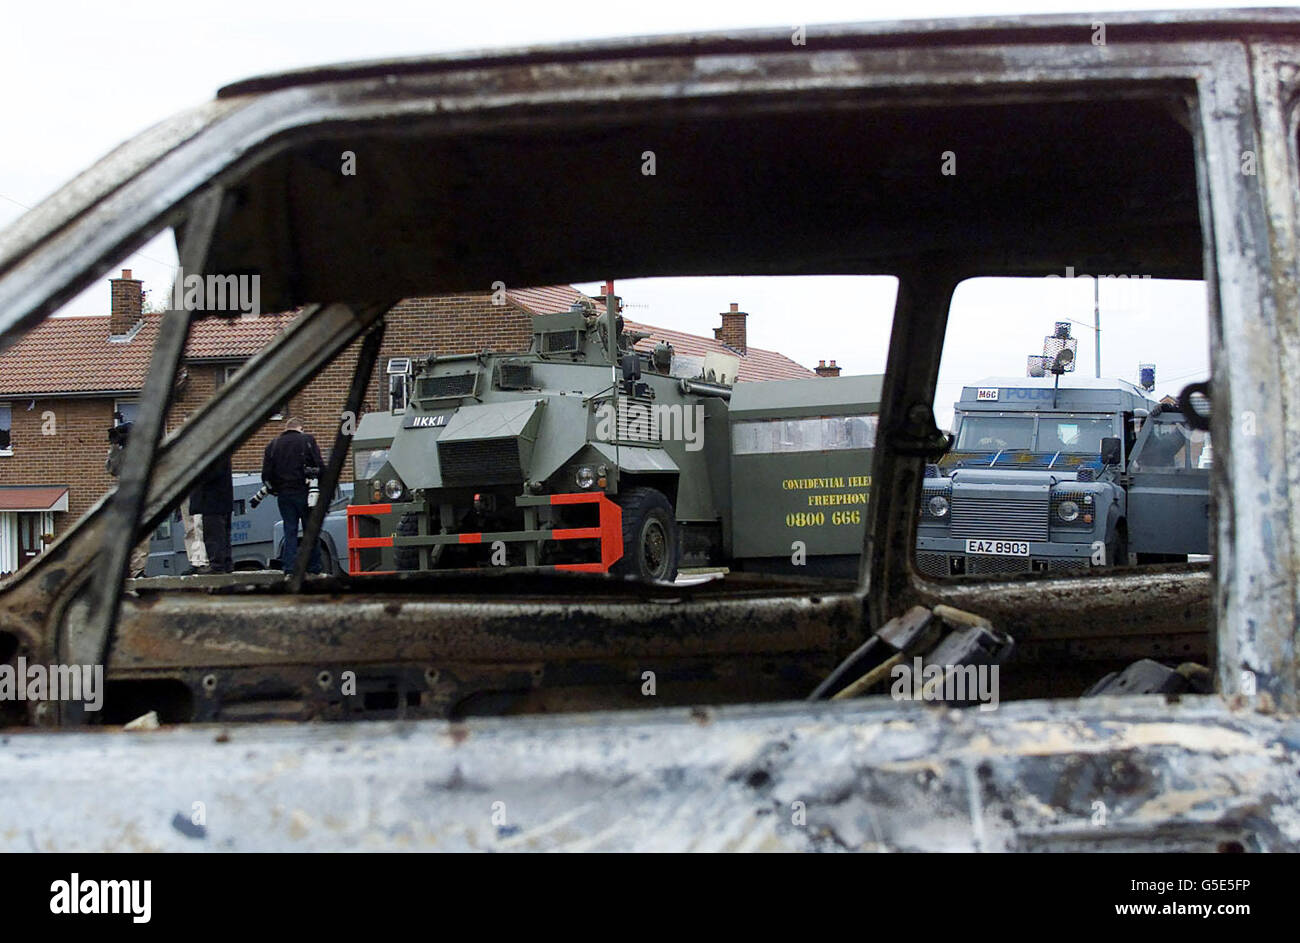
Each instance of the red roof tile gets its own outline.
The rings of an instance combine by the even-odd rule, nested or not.
[[[649,352],[659,340],[665,340],[673,346],[675,353],[689,356],[702,357],[709,353],[722,353],[737,357],[740,362],[737,375],[737,382],[805,378],[815,376],[815,372],[804,367],[782,354],[749,346],[744,356],[717,340],[631,321],[624,319],[625,329],[651,332],[651,337],[640,341],[635,345],[638,350]]]
[[[0,396],[47,395],[58,393],[131,392],[142,390],[160,320],[159,314],[146,314],[129,340],[109,341],[107,317],[50,318],[32,330],[15,345],[0,354]],[[244,359],[253,356],[290,324],[297,312],[234,319],[208,318],[193,323],[185,355],[189,359]],[[740,359],[738,381],[798,378],[816,375],[782,354],[752,347]],[[710,352],[737,353],[715,339],[625,320],[628,329],[649,331],[652,337],[638,343],[638,349],[649,351],[658,340],[667,340],[679,354],[701,357]],[[566,312],[575,300],[588,297],[568,285],[507,291],[511,300],[532,314]]]
[[[230,320],[219,318],[209,318],[193,323],[186,349],[186,357],[190,359],[221,358],[247,358],[257,353],[286,328],[296,316],[297,312],[262,315],[255,318],[237,318]]]
[[[109,341],[107,317],[50,318],[33,329],[14,346],[0,354],[0,395],[47,395],[57,393],[130,392],[142,390],[161,316],[147,313],[129,340]],[[209,318],[193,323],[186,353],[187,358],[246,358],[255,354],[287,326],[296,314],[286,313],[231,319]]]
[[[548,314],[568,311],[574,302],[583,299],[591,300],[586,295],[569,285],[554,286],[511,290],[506,291],[506,296],[532,314]]]

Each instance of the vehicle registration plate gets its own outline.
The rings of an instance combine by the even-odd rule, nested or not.
[[[1029,556],[1029,542],[1017,541],[974,539],[967,539],[966,544],[966,552],[975,554],[1021,556]]]

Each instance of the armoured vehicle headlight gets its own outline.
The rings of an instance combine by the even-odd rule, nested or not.
[[[385,493],[388,498],[393,501],[399,500],[402,496],[404,491],[404,487],[402,483],[396,479],[389,479],[385,485]]]
[[[1072,500],[1064,500],[1058,505],[1057,514],[1061,521],[1069,523],[1078,519],[1080,512],[1080,508],[1078,503]]]
[[[933,516],[939,518],[946,516],[949,510],[949,501],[944,495],[936,495],[931,497],[928,503],[929,512]]]
[[[591,466],[584,465],[578,468],[575,477],[575,481],[578,486],[583,489],[590,489],[595,482],[596,478],[595,472]]]

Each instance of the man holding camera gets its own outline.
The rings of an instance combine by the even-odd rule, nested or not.
[[[304,431],[302,419],[290,418],[286,424],[286,430],[268,444],[264,453],[262,479],[269,492],[276,496],[284,527],[285,540],[282,568],[287,575],[293,571],[299,548],[299,527],[304,522],[308,512],[309,479],[317,479],[324,463],[315,439]],[[322,568],[320,549],[318,544],[311,549],[308,572],[319,574]]]

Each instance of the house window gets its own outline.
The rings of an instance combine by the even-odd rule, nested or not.
[[[233,364],[220,368],[217,378],[217,389],[223,386],[242,368],[243,364]],[[273,414],[268,418],[272,420],[284,420],[289,414],[289,404],[287,400],[280,403]]]
[[[11,423],[12,419],[12,414],[11,407],[7,406],[0,406],[0,455],[12,455]]]
[[[114,415],[115,423],[133,423],[138,419],[139,403],[135,400],[116,400],[114,404]]]

